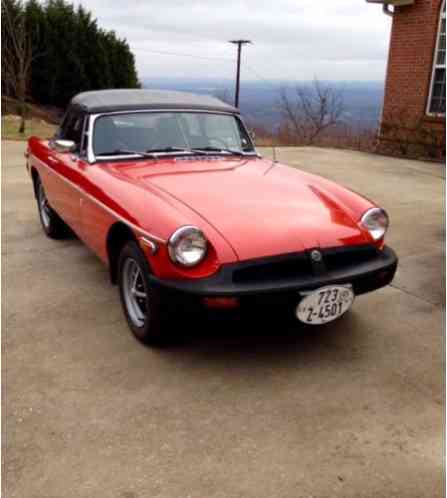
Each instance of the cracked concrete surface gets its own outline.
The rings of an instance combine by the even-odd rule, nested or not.
[[[437,498],[443,496],[444,356],[444,166],[345,151],[311,148],[279,149],[278,158],[294,166],[331,178],[377,201],[389,211],[392,222],[388,242],[400,255],[400,266],[393,285],[357,299],[351,312],[338,322],[312,330],[279,323],[185,323],[185,341],[170,350],[152,350],[141,346],[131,337],[121,313],[116,288],[110,286],[107,273],[99,261],[78,240],[53,241],[44,237],[39,224],[30,182],[25,172],[22,143],[3,142],[3,396],[4,494],[10,498],[157,498],[382,498]]]

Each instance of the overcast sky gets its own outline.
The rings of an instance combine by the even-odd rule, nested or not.
[[[238,38],[252,39],[254,45],[244,48],[242,77],[247,80],[260,78],[302,80],[314,78],[336,80],[383,80],[385,75],[391,20],[382,13],[380,5],[367,4],[364,0],[248,0],[244,1],[228,0],[148,0],[85,0],[81,2],[97,19],[102,28],[115,30],[120,37],[126,38],[135,55],[139,78],[170,77],[198,78],[207,77],[233,78],[235,49],[227,40]],[[169,54],[188,54],[195,57],[171,55]]]

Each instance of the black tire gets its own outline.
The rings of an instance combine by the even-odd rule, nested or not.
[[[44,232],[49,238],[56,239],[61,239],[66,237],[69,231],[67,226],[54,210],[51,207],[47,199],[43,185],[39,177],[37,178],[35,187],[37,204],[40,221]]]
[[[123,246],[118,259],[118,284],[122,308],[130,329],[137,339],[146,345],[163,346],[167,344],[169,338],[166,315],[162,305],[162,301],[160,293],[149,281],[150,268],[146,258],[136,242],[130,241]],[[129,277],[132,270],[141,272],[135,277]],[[133,285],[129,282],[133,279]],[[130,289],[133,288],[134,295]],[[139,296],[135,295],[138,291]],[[146,297],[142,297],[144,293]]]

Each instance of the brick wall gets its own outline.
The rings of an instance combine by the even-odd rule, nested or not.
[[[397,148],[402,153],[411,153],[410,147],[424,149],[424,144],[427,143],[427,155],[445,156],[445,119],[427,116],[426,112],[430,89],[433,59],[437,36],[442,0],[415,0],[414,5],[396,8],[393,19],[382,122],[380,137],[381,148]]]

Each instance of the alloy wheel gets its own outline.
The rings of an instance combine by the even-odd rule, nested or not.
[[[39,203],[39,208],[42,221],[46,229],[50,226],[51,218],[50,219],[51,213],[50,208],[43,186],[41,182],[39,185],[38,199]]]
[[[144,278],[143,271],[137,262],[131,258],[127,258],[124,263],[122,275],[122,280],[124,300],[128,315],[133,324],[138,327],[143,327],[148,317],[149,308],[148,297],[144,283]]]

